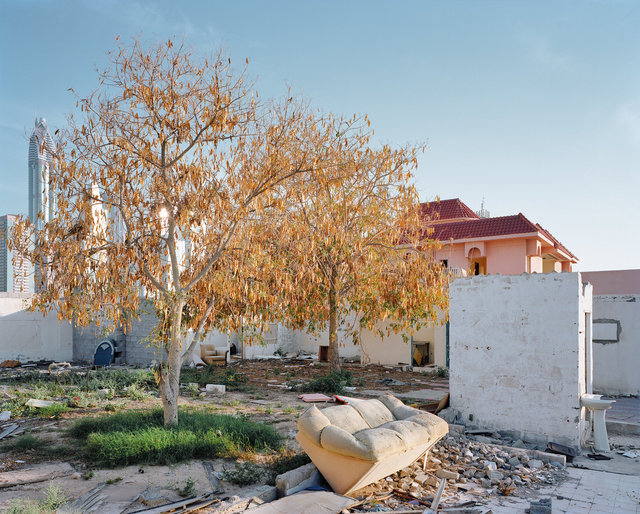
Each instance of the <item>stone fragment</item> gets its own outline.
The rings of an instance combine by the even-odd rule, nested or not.
[[[532,469],[536,469],[540,468],[544,465],[542,461],[537,459],[533,459],[529,461],[529,467]]]
[[[516,467],[520,465],[521,465],[520,461],[518,457],[513,457],[509,459],[509,465],[510,465],[515,468]]]
[[[490,471],[493,471],[497,470],[497,466],[495,462],[487,461],[486,460],[483,464],[483,468]]]
[[[487,470],[487,477],[492,483],[496,483],[503,479],[504,475],[502,472],[498,471],[491,471]]]
[[[436,471],[436,476],[439,478],[449,479],[453,479],[455,480],[459,479],[459,475],[458,473],[442,469],[439,469],[441,470]]]

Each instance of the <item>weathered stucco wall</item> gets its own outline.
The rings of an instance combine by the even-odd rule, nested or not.
[[[640,395],[640,294],[629,294],[627,295],[595,295],[593,305],[593,318],[594,392],[611,395],[621,394]]]
[[[71,324],[65,321],[58,321],[56,311],[50,312],[44,318],[41,312],[30,312],[26,311],[27,303],[32,295],[21,293],[0,293],[0,360],[13,359],[23,362],[44,360],[63,361],[71,361],[73,350]]]
[[[457,279],[450,286],[450,380],[451,406],[461,412],[464,422],[495,430],[518,430],[525,439],[538,441],[547,439],[573,446],[580,446],[586,427],[584,412],[580,405],[580,396],[586,392],[586,363],[585,340],[591,308],[591,286],[583,286],[579,273],[525,274],[515,276],[490,275]]]
[[[446,366],[446,326],[440,325],[423,327],[411,334],[406,334],[406,339],[402,337],[402,333],[394,334],[392,330],[390,335],[386,335],[387,323],[380,323],[379,326],[385,337],[380,336],[379,332],[362,329],[360,335],[361,359],[364,364],[377,364],[388,365],[411,364],[411,335],[416,342],[430,342],[434,360],[433,364],[442,367]]]

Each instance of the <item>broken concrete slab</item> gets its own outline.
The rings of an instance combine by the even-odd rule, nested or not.
[[[13,433],[19,428],[19,424],[11,424],[3,429],[0,433],[0,440],[8,436]]]
[[[10,419],[11,415],[11,411],[3,411],[1,412],[0,413],[0,421],[7,421]]]
[[[55,478],[71,474],[75,471],[69,463],[59,463],[57,464],[47,464],[15,471],[0,473],[0,489],[26,484],[46,481]]]
[[[105,501],[106,496],[99,494],[108,484],[105,482],[91,489],[72,502],[64,505],[57,510],[57,514],[74,514],[78,512],[87,513],[102,513],[107,509],[107,505]]]
[[[54,405],[56,402],[45,400],[33,399],[29,399],[25,404],[26,406],[38,408],[48,407]]]
[[[206,392],[209,393],[216,393],[220,394],[226,392],[226,386],[221,384],[206,384]]]
[[[259,514],[287,514],[295,512],[301,514],[334,514],[348,508],[358,502],[351,498],[343,496],[327,491],[304,491],[293,495],[285,497],[252,509],[252,512]]]
[[[212,511],[214,512],[228,514],[240,512],[246,510],[252,505],[262,505],[262,504],[274,501],[277,497],[277,487],[265,485],[254,488],[243,492],[243,497],[232,497],[229,501],[223,502]]]

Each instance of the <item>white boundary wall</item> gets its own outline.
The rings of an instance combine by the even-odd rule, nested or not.
[[[49,312],[44,318],[41,312],[29,312],[26,308],[32,295],[23,293],[0,293],[0,360],[13,359],[23,362],[44,360],[63,361],[70,361],[73,356],[73,333],[71,324],[66,321],[58,321],[56,311]]]
[[[594,392],[611,395],[640,395],[640,294],[630,294],[626,295],[595,295],[593,300],[594,320],[593,352],[594,356],[594,381],[593,386]]]
[[[580,446],[586,431],[585,413],[580,404],[580,398],[587,390],[586,340],[590,333],[592,302],[591,285],[583,285],[579,273],[552,273],[511,276],[491,275],[457,279],[450,285],[450,380],[451,406],[462,413],[463,422],[494,430],[519,430],[525,439],[541,442],[548,440],[576,447]]]

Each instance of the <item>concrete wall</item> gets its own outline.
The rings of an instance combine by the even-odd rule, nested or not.
[[[587,387],[586,343],[592,300],[590,286],[583,286],[579,273],[549,274],[524,274],[516,276],[491,275],[456,279],[450,286],[450,380],[451,406],[461,412],[464,422],[495,430],[518,430],[527,439],[543,442],[547,439],[572,446],[580,446],[586,429],[585,414],[579,402]]]
[[[386,335],[387,323],[380,323],[380,329],[386,334],[382,338],[377,331],[361,330],[360,336],[361,358],[364,364],[370,363],[388,365],[411,364],[411,335],[416,342],[430,342],[434,360],[433,364],[442,367],[446,366],[446,327],[442,325],[423,327],[412,334],[406,334],[406,339],[402,337],[402,333]]]
[[[632,269],[630,270],[617,270],[590,272],[582,272],[583,280],[593,284],[593,295],[617,295],[640,294],[640,269]]]
[[[594,381],[593,386],[594,392],[610,395],[640,395],[640,294],[629,294],[627,295],[600,295],[594,296],[593,310],[593,337]]]
[[[44,360],[59,361],[68,361],[72,359],[73,349],[72,339],[73,335],[71,324],[65,321],[58,321],[56,311],[50,312],[44,318],[41,312],[27,312],[27,306],[32,295],[24,293],[0,293],[0,360],[13,359],[23,362]]]
[[[105,337],[113,340],[122,352],[121,361],[116,360],[116,364],[120,363],[138,366],[148,366],[164,357],[161,350],[151,343],[150,336],[157,323],[158,319],[150,305],[142,308],[137,319],[131,319],[126,331],[119,328],[113,331],[105,331],[104,327],[98,327],[94,325],[86,327],[73,327],[73,359],[78,361],[93,362],[94,354],[97,346]],[[199,346],[196,347],[190,356],[185,355],[192,338],[192,332],[185,336],[183,343],[183,359],[185,366],[192,362],[201,362]],[[228,335],[213,330],[205,339],[203,343],[212,344],[224,348],[228,347]]]

